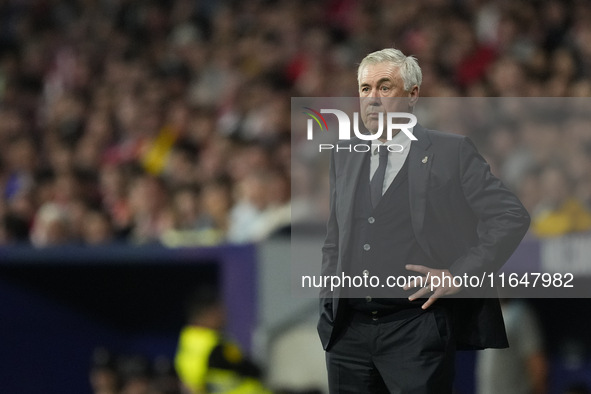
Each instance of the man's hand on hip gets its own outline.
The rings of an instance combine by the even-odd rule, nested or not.
[[[420,265],[407,265],[404,267],[408,270],[417,272],[425,276],[421,279],[416,279],[410,282],[403,288],[406,290],[422,285],[423,287],[408,298],[412,301],[429,293],[433,288],[433,293],[426,302],[422,305],[422,309],[426,309],[432,305],[437,299],[441,297],[458,293],[463,287],[453,285],[453,277],[447,269],[443,270],[431,268]],[[432,277],[438,277],[438,280],[432,284]]]

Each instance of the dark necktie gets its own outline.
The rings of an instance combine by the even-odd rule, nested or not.
[[[372,206],[375,208],[382,196],[383,185],[385,176],[386,169],[388,161],[388,150],[386,145],[381,145],[379,151],[379,165],[371,180],[370,185],[371,196],[372,202]]]

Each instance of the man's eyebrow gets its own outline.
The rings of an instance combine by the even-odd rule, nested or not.
[[[385,82],[394,82],[391,78],[387,77],[380,78],[377,82],[378,85]],[[359,84],[360,87],[369,86],[370,86],[370,84],[366,82]]]
[[[380,84],[384,82],[392,82],[394,81],[390,78],[388,77],[384,77],[379,80],[378,79],[378,84]]]

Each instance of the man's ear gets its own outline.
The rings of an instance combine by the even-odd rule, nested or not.
[[[408,104],[410,108],[414,107],[418,99],[419,95],[419,87],[416,85],[415,85],[410,89],[409,96],[409,104]]]

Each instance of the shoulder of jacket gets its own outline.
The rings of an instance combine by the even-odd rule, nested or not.
[[[448,153],[455,152],[461,150],[462,145],[469,141],[469,138],[463,135],[456,134],[437,130],[429,129],[424,129],[424,133],[428,138],[431,144],[431,147],[437,151],[442,150]]]

